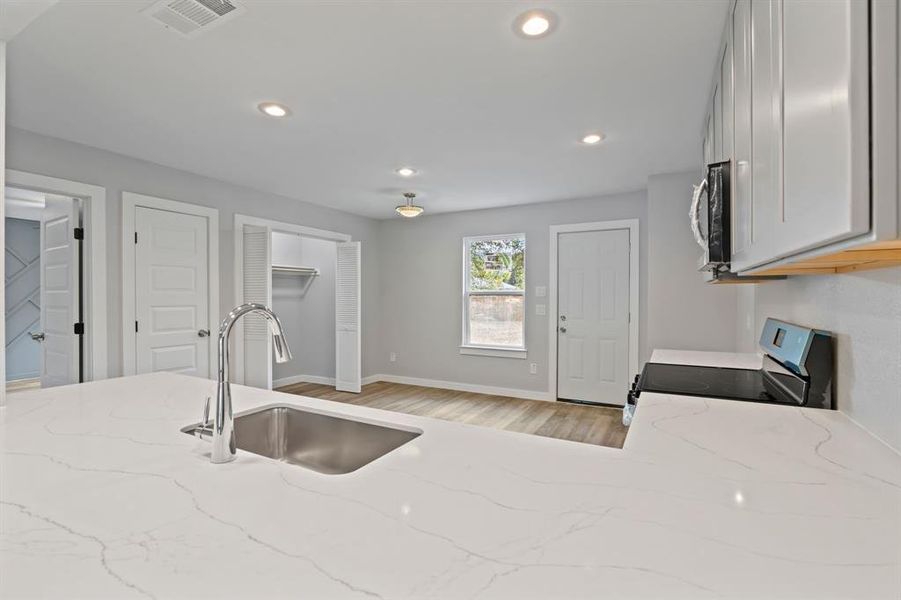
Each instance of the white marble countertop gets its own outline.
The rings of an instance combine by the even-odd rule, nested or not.
[[[631,598],[898,598],[901,594],[901,458],[839,413],[652,394],[643,395],[624,450],[561,441],[238,387],[234,391],[237,410],[279,401],[416,427],[425,433],[399,449],[350,475],[325,475],[242,452],[234,463],[212,466],[205,455],[209,446],[178,431],[195,420],[215,383],[166,373],[9,395],[0,426],[0,597],[81,598]]]
[[[740,369],[760,369],[762,365],[762,355],[755,353],[735,353],[662,349],[657,349],[652,353],[651,362],[684,365],[693,365]]]

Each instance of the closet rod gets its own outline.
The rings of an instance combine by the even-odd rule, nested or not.
[[[319,276],[319,270],[311,267],[301,267],[278,265],[272,265],[272,272],[289,273],[304,276]]]

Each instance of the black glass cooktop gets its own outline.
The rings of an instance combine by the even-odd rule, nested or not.
[[[772,403],[782,403],[766,391],[762,371],[755,370],[657,363],[646,363],[639,382],[639,387],[642,392],[653,392],[682,395],[698,396]]]

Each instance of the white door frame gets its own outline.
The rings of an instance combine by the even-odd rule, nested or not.
[[[548,345],[548,389],[552,400],[557,400],[558,350],[557,345],[558,279],[558,235],[564,233],[628,229],[630,240],[630,264],[629,268],[630,276],[629,294],[630,302],[629,342],[629,373],[638,373],[639,341],[639,299],[640,295],[639,280],[639,219],[626,219],[621,220],[581,223],[550,226],[549,244],[550,250],[549,264],[550,268],[549,287],[548,293],[550,309],[548,315],[549,330]]]
[[[122,354],[123,358],[123,374],[127,376],[136,374],[135,289],[136,284],[133,266],[135,262],[135,215],[137,207],[142,207],[198,216],[207,218],[208,226],[209,296],[208,294],[210,329],[214,330],[219,320],[219,210],[217,209],[129,192],[122,192],[123,207],[122,244],[123,305],[122,312],[123,342]],[[206,338],[209,346],[209,376],[213,377],[217,370],[217,335],[211,335]]]
[[[83,226],[85,230],[84,275],[83,288],[84,310],[86,323],[84,364],[86,381],[100,380],[108,378],[108,342],[106,216],[106,188],[80,182],[10,169],[5,170],[6,185],[36,191],[81,199],[83,203]]]
[[[243,275],[244,259],[244,241],[243,230],[245,225],[261,227],[267,227],[272,231],[295,234],[303,236],[339,242],[347,242],[352,241],[352,235],[290,223],[235,213],[234,218],[234,270],[233,274],[234,288],[234,305],[241,303],[244,296]],[[243,324],[240,320],[235,326],[234,345],[235,358],[232,364],[241,365],[239,369],[232,369],[232,378],[235,383],[244,383],[244,345]]]

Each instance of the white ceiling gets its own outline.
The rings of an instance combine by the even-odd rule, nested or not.
[[[195,38],[185,39],[138,13],[152,1],[62,2],[47,11],[9,44],[9,123],[13,126],[82,143],[250,187],[373,217],[391,217],[403,191],[413,190],[430,213],[586,197],[644,187],[648,175],[693,167],[699,163],[701,121],[727,5],[725,0],[590,1],[529,3],[496,1],[394,2],[303,2],[244,0],[247,12]],[[556,31],[544,39],[526,40],[513,34],[511,25],[517,14],[535,6],[553,10],[560,20]],[[254,107],[266,99],[290,105],[294,116],[282,121],[265,118]],[[593,148],[577,143],[582,134],[601,129],[607,140]],[[418,177],[405,181],[392,172],[403,164],[420,169]]]

